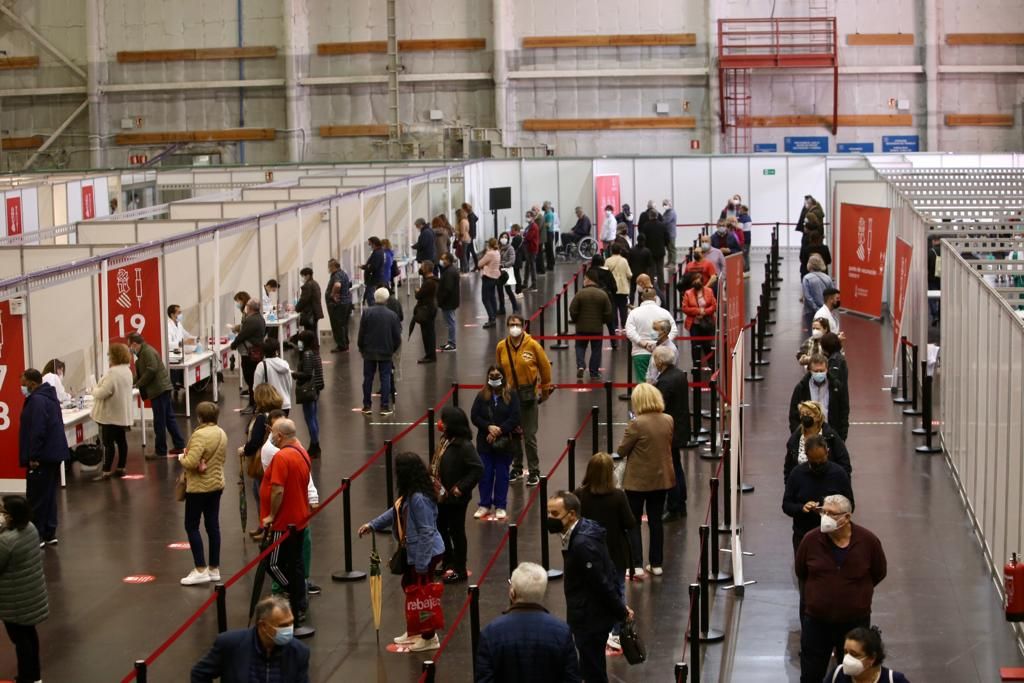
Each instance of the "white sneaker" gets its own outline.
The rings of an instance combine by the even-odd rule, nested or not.
[[[494,518],[497,520],[505,520],[507,517],[507,511],[504,509],[498,508],[495,513]]]
[[[426,640],[421,637],[417,637],[415,641],[409,647],[409,652],[418,652],[439,649],[440,645],[439,639],[436,634],[431,640]]]
[[[607,647],[617,651],[621,651],[622,649],[620,637],[615,635],[609,634],[606,644]]]
[[[188,575],[180,580],[181,585],[197,585],[207,583],[211,580],[208,571],[205,570],[201,571],[193,569]]]
[[[400,636],[394,638],[393,642],[398,645],[407,645],[419,640],[419,636],[409,636],[407,632],[403,632]]]
[[[480,519],[490,513],[490,508],[482,506],[478,507],[473,516],[476,519]]]
[[[210,568],[207,571],[209,578],[210,582],[221,582],[221,576],[219,568],[216,569]]]
[[[634,576],[640,578],[638,577],[643,577],[645,574],[644,569],[641,567],[635,567],[634,570]]]
[[[650,564],[646,565],[646,570],[655,576],[660,576],[663,574],[663,570],[661,566],[656,567],[652,567]]]

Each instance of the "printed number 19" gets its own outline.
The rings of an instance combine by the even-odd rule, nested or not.
[[[136,333],[141,334],[145,328],[146,322],[145,317],[141,314],[133,314],[130,319],[130,323],[132,330]],[[126,336],[125,323],[124,314],[117,314],[114,319],[118,329],[117,336],[122,338]]]

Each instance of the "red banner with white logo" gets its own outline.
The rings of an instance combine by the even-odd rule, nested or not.
[[[0,490],[7,492],[24,492],[25,471],[19,465],[19,439],[20,417],[25,399],[21,392],[21,376],[25,369],[25,356],[23,315],[12,315],[10,301],[1,301],[0,306]]]
[[[881,318],[885,268],[890,216],[890,208],[840,203],[839,249],[839,286],[843,308],[876,318]]]
[[[594,237],[600,237],[600,231],[604,222],[606,206],[612,206],[614,212],[620,205],[620,175],[601,175],[595,177],[596,209],[593,220],[595,231]]]
[[[7,236],[16,236],[23,234],[23,225],[22,202],[21,197],[8,197],[6,200],[6,218]]]
[[[894,300],[892,306],[894,341],[894,357],[897,350],[901,334],[901,329],[909,283],[910,271],[913,253],[913,246],[900,238],[896,238],[895,243],[894,276]]]
[[[141,262],[111,267],[107,274],[108,295],[106,304],[108,337],[111,343],[124,343],[126,336],[134,332],[142,335],[150,346],[154,347],[161,356],[165,334],[164,319],[160,297],[160,267],[158,258],[154,257]]]
[[[81,188],[82,210],[82,220],[88,220],[95,217],[95,210],[94,187],[90,185],[83,185]]]

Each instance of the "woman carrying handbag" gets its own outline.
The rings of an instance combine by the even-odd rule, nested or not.
[[[200,426],[192,433],[185,451],[178,457],[183,469],[181,477],[184,485],[185,527],[194,561],[194,569],[179,582],[183,585],[194,585],[220,581],[219,561],[221,543],[219,521],[219,506],[225,484],[224,471],[227,442],[227,435],[218,425],[219,407],[213,402],[202,402],[196,407]],[[209,543],[209,565],[206,561],[199,525],[201,517],[204,521]]]
[[[319,394],[325,386],[318,336],[314,331],[304,330],[298,334],[297,345],[301,355],[299,370],[293,374],[295,380],[296,402],[302,405],[303,413],[309,433],[310,440],[308,451],[311,458],[320,457],[318,406]]]
[[[483,463],[483,474],[479,485],[480,497],[479,507],[473,515],[476,520],[492,515],[496,521],[504,521],[507,517],[507,496],[509,485],[509,473],[513,454],[521,450],[521,427],[518,395],[509,387],[500,368],[493,365],[488,368],[486,384],[477,395],[471,409],[471,421],[477,429],[477,450]]]

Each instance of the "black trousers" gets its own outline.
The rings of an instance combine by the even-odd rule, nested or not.
[[[328,313],[333,337],[335,341],[336,347],[342,350],[347,350],[349,346],[349,332],[348,328],[353,308],[353,304],[338,304],[328,307]]]
[[[249,390],[249,406],[255,406],[254,391],[254,374],[259,362],[252,359],[244,352],[241,356],[241,370],[244,381]]]
[[[41,670],[39,654],[39,642],[36,627],[32,625],[22,625],[9,622],[4,622],[7,633],[15,648],[17,659],[17,672],[16,683],[34,683],[41,679]]]
[[[820,683],[826,675],[833,652],[837,652],[837,662],[842,660],[846,634],[855,627],[870,627],[870,615],[858,620],[839,622],[828,622],[804,615],[801,617],[802,625],[800,650],[801,670],[800,683]]]
[[[587,683],[608,683],[607,669],[606,665],[605,648],[608,632],[602,631],[591,633],[572,631],[579,659],[581,679]]]
[[[104,457],[103,472],[110,472],[113,464],[115,445],[118,452],[118,458],[117,469],[124,469],[126,466],[128,449],[126,435],[126,427],[115,425],[100,424],[100,431],[101,439],[104,449]]]
[[[467,558],[466,515],[469,502],[469,496],[458,502],[446,502],[439,505],[438,510],[437,526],[445,544],[445,563],[448,568],[464,574],[466,570]]]
[[[57,495],[59,487],[60,469],[60,463],[52,463],[46,462],[39,465],[36,469],[28,471],[26,479],[26,497],[33,511],[33,521],[43,541],[48,541],[55,538],[58,524],[57,503]]]
[[[428,321],[419,325],[424,349],[424,358],[429,359],[436,359],[437,348],[435,323],[436,319],[436,311]]]
[[[276,582],[287,591],[290,605],[293,614],[297,618],[299,614],[305,612],[308,604],[306,589],[305,572],[302,556],[303,534],[301,530],[297,530],[272,552],[268,559],[268,571]],[[287,532],[281,531],[274,531],[271,539],[275,541]]]
[[[544,253],[547,270],[553,270],[555,265],[555,235],[554,231],[548,231],[544,245]]]

